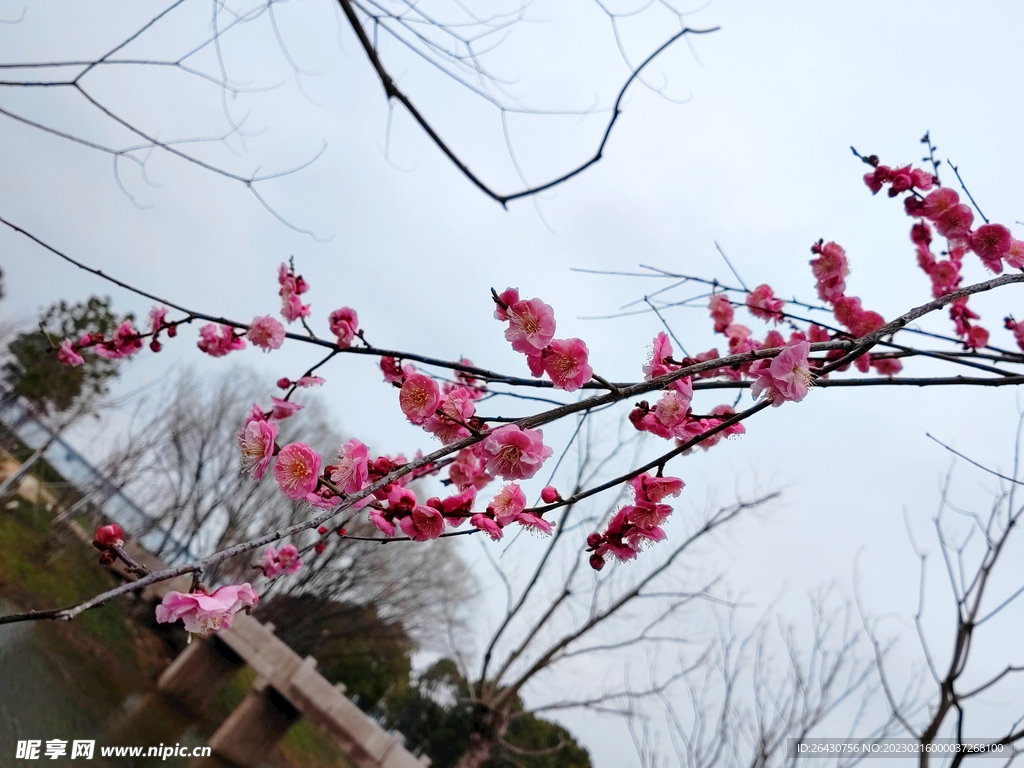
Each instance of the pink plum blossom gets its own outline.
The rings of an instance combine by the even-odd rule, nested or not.
[[[437,383],[430,377],[424,374],[416,372],[407,376],[401,387],[399,398],[401,408],[411,423],[419,425],[424,423],[430,416],[434,415],[440,402],[440,391]]]
[[[987,224],[979,227],[970,237],[969,241],[971,250],[975,252],[990,271],[1000,274],[1003,270],[1002,261],[1009,253],[1013,242],[1013,238],[1010,232],[1005,226],[997,224]]]
[[[709,300],[709,307],[712,318],[714,322],[714,330],[719,333],[723,333],[727,327],[733,323],[734,317],[734,310],[731,302],[725,294],[718,293],[711,296]]]
[[[440,511],[425,505],[417,505],[408,516],[404,517],[400,520],[400,525],[404,533],[411,539],[415,541],[425,541],[438,538],[444,531],[445,521]]]
[[[262,480],[266,473],[273,459],[278,429],[276,425],[270,422],[261,420],[253,420],[248,423],[239,437],[242,454],[242,468],[257,480]]]
[[[671,506],[650,501],[638,500],[635,505],[624,507],[627,511],[626,518],[632,524],[645,531],[651,531],[664,523],[673,511]]]
[[[778,323],[783,319],[781,311],[785,302],[775,298],[771,287],[766,284],[762,284],[756,288],[748,295],[746,303],[749,310],[754,316],[766,321],[770,320]]]
[[[493,515],[501,526],[507,526],[526,508],[527,499],[521,487],[515,483],[510,483],[502,488],[488,506],[487,511]]]
[[[318,387],[325,383],[325,379],[318,376],[302,376],[295,382],[296,386],[303,388]]]
[[[447,445],[469,436],[471,431],[466,426],[475,413],[474,399],[472,393],[464,387],[458,387],[445,395],[438,408],[426,418],[423,424],[425,430],[435,435],[443,444]]]
[[[659,332],[653,342],[651,355],[648,361],[643,367],[644,379],[649,380],[666,374],[678,369],[668,362],[674,352],[668,336],[665,332]]]
[[[475,514],[470,519],[470,524],[474,527],[486,533],[493,540],[500,540],[503,536],[502,528],[496,520],[484,514]]]
[[[461,450],[456,456],[456,460],[449,467],[449,479],[457,487],[463,489],[471,486],[482,490],[493,478],[486,470],[486,458],[483,454],[483,443],[478,444]]]
[[[396,527],[393,522],[386,513],[372,508],[368,516],[371,523],[375,525],[382,533],[389,537],[393,537],[396,532]]]
[[[271,397],[272,403],[271,419],[282,420],[290,417],[302,409],[302,405],[298,403],[280,398],[275,397]]]
[[[233,351],[245,349],[245,341],[242,336],[236,335],[234,329],[229,326],[210,323],[200,328],[200,340],[197,345],[201,351],[213,357],[221,357]]]
[[[78,366],[84,364],[84,359],[80,353],[76,350],[74,343],[71,339],[64,339],[57,353],[57,358],[62,364],[70,366]]]
[[[355,310],[347,307],[343,307],[330,313],[329,318],[329,326],[331,331],[337,338],[338,346],[343,349],[350,346],[358,331],[358,316]]]
[[[562,340],[552,340],[542,353],[543,368],[557,388],[570,392],[575,391],[591,380],[594,372],[588,362],[588,349],[585,343],[577,338]]]
[[[285,338],[285,330],[283,325],[275,319],[269,316],[263,316],[255,319],[249,326],[246,336],[254,345],[260,347],[266,352],[280,348]]]
[[[785,348],[784,351],[770,361],[766,359],[756,361],[755,366],[751,368],[751,373],[757,376],[750,390],[755,399],[763,393],[771,400],[773,407],[778,407],[784,402],[790,401],[799,402],[805,397],[809,389],[814,384],[808,361],[810,343],[805,341]]]
[[[165,307],[153,307],[150,311],[149,315],[150,321],[150,329],[152,333],[157,333],[170,325],[167,321],[166,317],[169,310]]]
[[[552,533],[553,527],[551,523],[539,515],[525,511],[518,514],[515,519],[516,522],[528,530],[535,533],[548,535]]]
[[[173,623],[181,618],[188,633],[203,635],[213,632],[223,631],[231,628],[235,614],[240,610],[253,607],[259,603],[259,596],[249,583],[238,585],[222,586],[211,594],[203,592],[185,593],[173,591],[166,594],[156,609],[156,621],[160,623]]]
[[[264,575],[271,580],[282,574],[291,575],[297,572],[303,564],[298,551],[294,544],[286,544],[277,552],[272,545],[268,545],[264,552],[264,559],[262,567]]]
[[[275,476],[284,495],[293,500],[303,500],[309,493],[316,491],[321,465],[321,457],[306,443],[293,443],[281,448],[274,469]]]
[[[493,431],[483,443],[487,459],[487,470],[490,474],[512,480],[532,478],[547,458],[551,456],[553,450],[543,444],[542,430],[524,430],[516,425],[509,425]]]
[[[673,477],[655,477],[646,472],[631,479],[630,483],[634,490],[636,500],[657,503],[670,496],[674,497],[679,495],[685,486],[681,479]]]
[[[368,465],[369,459],[367,446],[355,438],[341,444],[335,464],[329,468],[331,481],[343,492],[347,494],[356,494],[368,484]]]
[[[539,299],[520,300],[510,305],[506,311],[509,323],[505,336],[515,350],[525,354],[536,354],[543,350],[553,339],[556,327],[553,310],[550,306]]]

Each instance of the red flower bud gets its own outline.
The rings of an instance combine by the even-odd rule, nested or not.
[[[277,381],[277,386],[282,389],[286,389],[291,386],[292,382],[286,377],[283,377]]]
[[[167,328],[167,335],[172,338],[176,337],[177,333],[177,325],[169,325]]]
[[[343,537],[347,535],[348,533],[346,528],[342,527],[336,530],[339,537]]]
[[[106,566],[113,564],[115,560],[115,556],[113,552],[106,550],[101,553],[99,560],[100,564]]]
[[[328,527],[323,525],[317,528],[318,533],[322,535],[327,533],[328,531]]]
[[[541,495],[542,500],[547,504],[551,504],[561,500],[561,497],[558,491],[552,486],[547,486],[542,490]]]
[[[162,344],[158,340],[154,338],[150,344],[150,348],[153,352],[157,353],[162,350]]]
[[[326,543],[320,542],[315,545],[315,551],[317,554],[321,554],[326,551],[327,547]]]
[[[589,561],[591,566],[594,570],[599,571],[605,566],[605,561],[603,557],[596,553],[591,556]]]
[[[96,548],[103,550],[107,550],[114,546],[119,547],[124,544],[125,534],[122,528],[116,524],[111,524],[97,529],[94,539],[93,544]]]

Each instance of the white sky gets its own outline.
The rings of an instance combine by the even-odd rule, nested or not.
[[[148,187],[130,163],[121,161],[122,182],[147,210],[135,208],[114,182],[110,157],[5,119],[0,124],[0,214],[92,266],[195,309],[243,320],[277,310],[275,267],[291,253],[310,284],[316,328],[336,306],[354,306],[372,343],[453,359],[463,354],[487,368],[526,373],[490,315],[489,289],[514,285],[554,306],[561,335],[586,339],[595,370],[611,380],[636,379],[659,322],[652,316],[590,322],[580,316],[609,314],[661,282],[570,273],[572,267],[625,270],[642,263],[726,280],[731,277],[713,247],[719,241],[748,285],[769,282],[780,295],[814,299],[808,247],[820,237],[843,244],[852,262],[849,290],[888,319],[930,298],[929,284],[915,263],[901,206],[866,190],[850,144],[893,165],[920,160],[925,129],[961,170],[986,215],[1022,236],[1024,159],[1019,148],[1024,88],[1019,38],[1024,7],[1015,3],[887,2],[717,2],[687,19],[692,27],[721,26],[721,31],[673,47],[647,71],[647,79],[681,105],[634,85],[600,164],[536,201],[515,201],[504,211],[458,174],[398,107],[389,142],[393,168],[383,158],[388,110],[376,79],[350,31],[340,30],[330,2],[308,0],[278,7],[280,31],[299,65],[320,74],[302,77],[305,100],[264,19],[224,45],[225,61],[235,82],[280,87],[230,101],[230,112],[255,132],[239,158],[217,145],[188,150],[243,173],[283,171],[328,148],[311,167],[258,188],[288,221],[332,239],[322,245],[279,224],[241,185],[159,153],[150,158]],[[903,512],[922,547],[939,556],[930,522],[949,458],[926,430],[989,466],[1010,469],[1018,403],[1013,389],[817,390],[802,403],[766,412],[748,422],[748,435],[677,462],[672,470],[689,483],[679,513],[702,510],[707,497],[730,500],[735,486],[785,490],[774,512],[732,525],[696,567],[728,574],[729,588],[759,616],[773,601],[796,622],[805,621],[806,593],[832,581],[850,595],[856,566],[865,606],[902,640],[893,655],[899,674],[923,662],[910,623],[918,597],[917,563],[907,538]],[[626,74],[607,19],[595,3],[536,2],[489,62],[526,104],[541,108],[608,108]],[[106,51],[164,5],[157,3],[37,3],[31,3],[21,24],[0,27],[4,61],[70,59]],[[496,112],[455,89],[420,61],[383,45],[391,72],[469,165],[500,190],[518,189]],[[175,71],[99,72],[93,92],[165,139],[216,135],[226,130],[218,88]],[[55,300],[110,293],[118,310],[145,314],[149,304],[68,266],[6,228],[0,231],[6,314],[25,320]],[[405,422],[371,359],[343,359],[326,373],[325,396],[341,429],[383,451],[408,453],[432,443]],[[518,160],[532,183],[557,176],[594,151],[608,114],[578,118],[512,117],[508,120]],[[0,107],[110,143],[128,143],[69,92],[3,89]],[[192,2],[125,52],[140,56],[176,55],[204,33],[210,6]],[[172,374],[183,362],[212,373],[225,362],[199,358],[190,329],[160,355],[142,354],[122,378],[125,389]],[[566,719],[602,768],[635,762],[624,728]],[[671,18],[654,7],[622,26],[624,46],[634,62],[675,29]],[[1024,318],[1019,286],[971,301],[999,346],[1013,346],[1000,318],[1011,311]],[[316,354],[294,345],[273,355],[243,353],[271,381],[303,370]],[[692,353],[717,344],[704,310],[680,310],[668,320]],[[1006,625],[979,640],[993,668],[1022,661]],[[987,737],[986,725],[1020,714],[1020,698],[1000,689],[970,728]],[[959,502],[985,511],[993,480],[963,467],[957,487]],[[934,638],[944,650],[951,608],[934,570]],[[0,18],[18,18],[23,4],[0,0]],[[948,334],[948,321],[937,316],[926,326]],[[966,280],[983,280],[985,272],[972,261]],[[200,56],[195,66],[215,73],[216,60]],[[709,407],[732,397],[698,399]]]

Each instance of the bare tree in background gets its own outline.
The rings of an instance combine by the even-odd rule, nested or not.
[[[513,761],[523,749],[506,738],[514,718],[576,709],[625,715],[634,701],[655,696],[684,675],[708,663],[707,652],[699,650],[687,661],[684,651],[704,643],[699,635],[678,629],[692,607],[705,601],[716,602],[715,578],[694,581],[683,566],[684,555],[690,558],[709,535],[747,512],[768,503],[777,494],[767,494],[709,511],[703,518],[682,522],[675,545],[663,546],[659,556],[629,568],[611,569],[596,579],[580,541],[602,522],[601,515],[588,514],[579,503],[562,508],[553,536],[538,548],[523,552],[527,562],[520,562],[518,544],[513,541],[497,561],[484,549],[505,589],[505,609],[496,629],[487,635],[480,665],[473,668],[460,647],[453,649],[470,687],[475,716],[468,750],[457,763],[457,768],[478,768],[496,757]],[[636,446],[637,439],[620,439],[607,457],[591,454],[592,435],[587,427],[575,443],[580,450],[572,492],[592,484],[619,453]],[[581,685],[538,701],[545,674],[555,669],[577,673]],[[605,673],[588,675],[588,671],[605,670],[608,664],[621,668],[622,682],[609,682]],[[531,691],[529,703],[522,700],[525,688],[540,684]],[[645,679],[641,685],[633,682],[639,672]]]
[[[687,11],[666,0],[616,11],[598,2],[597,7],[609,21],[608,44],[621,52],[625,70],[614,99],[566,108],[528,107],[512,86],[517,77],[491,71],[491,52],[524,21],[533,21],[528,3],[484,4],[478,9],[461,2],[421,3],[401,0],[331,0],[340,28],[353,34],[382,87],[389,106],[384,152],[389,155],[393,105],[398,103],[440,151],[476,187],[500,205],[560,185],[600,160],[621,109],[624,95],[635,81],[663,94],[667,85],[651,86],[642,79],[645,68],[666,49],[686,37],[713,31],[686,27]],[[156,150],[243,185],[280,221],[302,233],[313,234],[292,224],[267,203],[260,190],[271,180],[305,167],[324,151],[310,153],[295,167],[260,173],[259,163],[238,163],[208,150],[220,142],[234,154],[245,153],[251,132],[236,98],[267,87],[252,84],[252,77],[226,51],[241,36],[272,33],[280,56],[294,72],[298,89],[304,96],[303,80],[312,74],[296,56],[278,20],[284,0],[252,0],[248,2],[199,4],[186,0],[173,0],[134,28],[113,35],[84,56],[77,52],[47,60],[3,61],[0,67],[11,74],[0,80],[0,115],[112,157],[116,182],[133,203],[139,205],[121,178],[123,164],[135,165],[141,181],[155,186],[147,175],[147,161]],[[387,62],[393,60],[404,70],[410,61],[489,107],[499,116],[510,166],[522,183],[521,189],[504,193],[473,171],[463,149],[453,146],[442,134],[463,122],[465,116],[446,114],[431,104],[425,106],[396,82]],[[510,115],[551,120],[558,116],[585,117],[595,112],[606,126],[596,147],[543,181],[531,184],[524,174],[512,144]],[[108,84],[149,77],[156,86],[167,71],[190,81],[200,99],[208,88],[218,89],[226,129],[220,134],[196,136],[196,128],[170,127],[181,135],[166,139],[162,119],[109,96]],[[2,94],[34,90],[67,92],[96,119],[106,134],[102,138],[78,124],[68,128],[50,115],[38,117],[23,102],[5,100]],[[640,14],[652,17],[662,35],[660,43],[636,56],[624,47],[622,24]],[[21,20],[44,11],[32,4],[17,18],[6,19],[0,35],[18,35]],[[176,52],[166,55],[160,34],[175,34]]]
[[[918,763],[923,768],[933,763],[957,766],[971,755],[961,749],[953,753],[937,742],[947,738],[960,747],[971,744],[980,751],[994,751],[1007,766],[1024,751],[1024,706],[1018,699],[1008,707],[993,708],[992,702],[1020,691],[1020,674],[1024,669],[1018,641],[1024,602],[1024,580],[1020,576],[1021,542],[1013,537],[1024,513],[1020,492],[1022,433],[1024,419],[1020,417],[1011,474],[1003,474],[978,463],[940,442],[946,449],[983,472],[986,480],[996,480],[988,506],[975,501],[976,485],[969,503],[961,504],[952,491],[953,467],[947,473],[938,510],[932,521],[947,581],[941,593],[944,611],[953,610],[939,633],[927,620],[926,609],[935,606],[927,578],[930,554],[910,539],[921,566],[919,602],[914,621],[924,661],[924,694],[920,697],[908,695],[915,683],[914,679],[898,681],[879,653],[879,677],[890,708],[905,737],[913,738],[921,747]],[[878,619],[864,619],[875,649],[881,649]],[[998,645],[1011,640],[1004,656]]]

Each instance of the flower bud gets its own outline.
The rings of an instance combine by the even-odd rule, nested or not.
[[[286,377],[283,377],[277,381],[277,386],[282,389],[286,389],[291,386],[292,382]]]
[[[552,486],[547,486],[542,490],[541,495],[542,500],[547,504],[551,504],[561,500],[561,497],[558,491]]]
[[[162,348],[162,344],[158,340],[154,338],[149,345],[151,350],[155,353],[161,352]]]
[[[596,549],[602,542],[603,538],[600,533],[594,532],[588,536],[587,541],[588,549]]]
[[[177,333],[177,325],[169,325],[167,328],[167,335],[172,338],[176,337]]]
[[[112,547],[119,547],[124,544],[125,534],[122,528],[116,524],[110,524],[97,529],[94,539],[93,544],[97,549],[108,550]]]
[[[319,526],[317,530],[319,534],[323,535],[327,533],[329,531],[328,530],[327,526]]]
[[[591,556],[589,561],[592,568],[596,571],[600,571],[605,565],[605,559],[599,554],[596,553]]]
[[[315,551],[317,554],[321,554],[326,551],[327,547],[326,543],[320,542],[315,545]]]
[[[108,550],[104,550],[101,554],[99,561],[101,565],[108,566],[113,564],[115,560],[115,556],[114,553]]]

